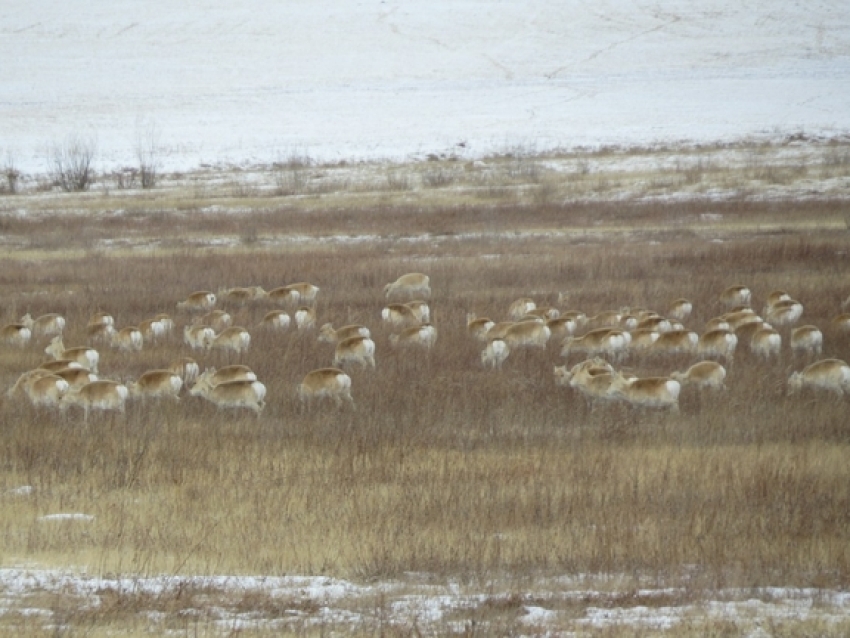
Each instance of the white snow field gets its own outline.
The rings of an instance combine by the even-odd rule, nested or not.
[[[850,131],[850,4],[843,0],[783,1],[692,0],[472,1],[433,0],[429,2],[298,0],[283,2],[213,0],[202,3],[41,0],[5,0],[0,6],[0,155],[24,173],[46,172],[50,150],[72,135],[97,140],[96,169],[105,171],[136,164],[140,140],[156,140],[164,170],[189,170],[200,165],[265,164],[299,152],[317,161],[417,159],[433,152],[475,157],[519,147],[539,151],[567,148],[775,138],[801,132],[814,137],[844,136]]]

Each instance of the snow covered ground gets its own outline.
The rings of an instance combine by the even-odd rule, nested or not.
[[[97,140],[96,168],[105,171],[136,164],[140,143],[156,142],[163,170],[190,170],[202,164],[264,164],[299,153],[321,162],[366,159],[410,160],[433,153],[477,157],[518,147],[528,150],[776,138],[799,132],[818,138],[850,134],[850,4],[841,0],[738,2],[734,0],[640,0],[492,2],[435,0],[431,2],[302,0],[285,2],[214,0],[203,3],[105,1],[9,0],[0,5],[0,158],[26,173],[47,171],[50,151],[71,135]]]

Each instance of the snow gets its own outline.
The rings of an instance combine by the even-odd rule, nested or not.
[[[163,169],[190,170],[202,165],[263,164],[298,156],[320,161],[407,160],[445,153],[474,158],[518,148],[528,151],[582,147],[621,146],[781,137],[800,132],[819,137],[845,136],[850,130],[850,4],[840,0],[806,2],[710,0],[616,0],[566,3],[550,0],[515,2],[440,0],[418,4],[394,0],[257,2],[222,0],[195,3],[106,1],[6,0],[0,7],[0,156],[24,172],[47,172],[51,150],[73,135],[97,141],[96,165],[102,170],[137,165],[140,148],[154,145]]]

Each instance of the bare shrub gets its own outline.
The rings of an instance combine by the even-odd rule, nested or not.
[[[86,138],[76,135],[67,138],[64,143],[55,145],[50,151],[50,165],[53,182],[65,191],[70,192],[78,192],[88,190],[94,180],[95,176],[92,164],[96,151],[96,140],[92,137]]]
[[[146,130],[137,136],[136,153],[139,166],[138,170],[141,187],[144,189],[150,189],[155,187],[157,182],[160,165],[159,157],[160,153],[159,134],[155,125],[150,125]]]
[[[16,169],[14,158],[11,153],[11,152],[7,153],[7,158],[2,169],[6,179],[6,183],[5,187],[0,184],[0,193],[14,194],[17,193],[18,187],[18,182],[21,175],[20,171]]]

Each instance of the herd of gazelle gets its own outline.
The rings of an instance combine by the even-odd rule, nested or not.
[[[694,307],[688,299],[675,299],[663,315],[647,310],[625,309],[601,312],[588,318],[583,312],[538,305],[527,296],[510,303],[505,321],[467,315],[467,334],[485,345],[479,356],[484,367],[500,369],[513,351],[529,348],[545,349],[555,337],[565,360],[576,354],[583,358],[578,364],[554,366],[555,384],[573,388],[593,406],[600,401],[621,400],[640,406],[677,408],[682,385],[724,390],[728,366],[733,362],[736,349],[747,343],[753,354],[767,361],[780,355],[783,340],[776,327],[789,330],[789,348],[796,358],[821,356],[824,335],[813,325],[794,326],[801,319],[804,306],[781,290],[770,293],[760,316],[751,307],[752,294],[746,286],[733,286],[717,297],[726,312],[708,321],[701,334],[684,326]],[[90,411],[111,410],[124,411],[128,398],[180,400],[181,391],[204,398],[222,408],[246,408],[260,415],[265,405],[266,387],[246,365],[231,365],[202,372],[193,357],[181,357],[163,369],[149,370],[130,383],[98,378],[99,352],[92,346],[65,348],[62,339],[66,319],[56,313],[33,318],[28,314],[0,330],[0,338],[9,346],[24,347],[33,339],[51,339],[45,350],[53,359],[23,373],[8,393],[26,395],[35,406],[81,407],[87,420]],[[300,331],[315,328],[318,287],[308,283],[297,283],[266,291],[258,286],[195,292],[177,304],[177,310],[189,312],[192,318],[183,328],[183,342],[193,351],[245,352],[251,345],[248,329],[233,325],[230,313],[215,307],[220,299],[239,306],[264,300],[294,308],[294,322]],[[351,377],[343,367],[375,368],[375,345],[369,327],[357,324],[337,327],[330,321],[318,329],[318,341],[334,345],[332,366],[309,371],[294,392],[305,407],[320,399],[353,406]],[[430,278],[422,273],[409,273],[383,287],[387,303],[380,313],[383,323],[393,331],[388,339],[394,348],[433,349],[438,333],[430,321]],[[86,332],[92,340],[106,343],[120,352],[131,353],[174,332],[175,321],[165,313],[119,330],[108,313],[98,313],[91,317]],[[829,359],[814,362],[789,377],[787,384],[789,394],[804,388],[826,389],[839,395],[850,392],[850,367],[841,360]],[[672,371],[669,376],[640,378],[615,368],[628,357],[693,355],[700,359],[684,371]],[[285,331],[294,323],[287,310],[277,309],[268,312],[256,328]],[[835,326],[850,331],[850,316],[842,314],[834,319]]]
[[[202,372],[193,357],[183,356],[165,368],[146,371],[130,383],[98,378],[99,351],[93,346],[64,347],[65,318],[57,314],[45,315],[34,320],[27,313],[20,322],[2,327],[0,339],[9,346],[24,348],[35,338],[51,338],[44,351],[53,358],[23,373],[8,391],[9,396],[26,396],[36,407],[57,407],[63,412],[70,406],[80,406],[87,421],[90,412],[111,410],[124,413],[127,399],[179,401],[182,389],[187,388],[190,395],[203,397],[221,408],[242,408],[252,410],[259,416],[265,405],[266,387],[246,365],[229,365],[219,369],[207,368]],[[183,341],[193,351],[220,351],[239,355],[250,347],[251,337],[247,328],[232,325],[231,314],[215,306],[222,299],[238,306],[264,300],[283,306],[294,306],[294,323],[300,331],[315,328],[316,316],[315,303],[320,289],[313,284],[302,282],[266,291],[257,286],[224,290],[217,294],[210,291],[195,291],[177,305],[178,311],[189,312],[193,319],[183,327]],[[351,392],[351,377],[341,368],[349,364],[375,368],[375,344],[369,329],[361,325],[348,325],[335,329],[332,323],[325,323],[319,331],[318,341],[334,344],[333,366],[309,371],[294,392],[305,407],[319,400],[330,400],[338,406],[354,404]],[[426,275],[411,272],[386,285],[384,292],[389,303],[382,312],[383,321],[396,332],[390,335],[390,343],[397,348],[415,347],[431,349],[436,341],[437,331],[431,324],[428,302],[418,297],[430,298],[430,278]],[[108,313],[98,312],[87,322],[86,333],[92,341],[104,343],[123,353],[139,352],[146,342],[164,338],[174,332],[175,321],[166,314],[160,314],[135,326],[116,329],[114,318]],[[272,330],[287,330],[293,319],[285,309],[268,311],[256,328]],[[405,303],[394,301],[405,297],[417,297]]]
[[[638,406],[665,407],[677,412],[679,395],[683,385],[720,390],[725,389],[727,366],[732,365],[737,348],[745,344],[758,359],[768,361],[780,357],[783,340],[782,330],[787,330],[790,350],[795,360],[807,361],[822,355],[823,332],[814,325],[796,326],[803,314],[803,305],[784,291],[770,292],[760,316],[751,306],[752,294],[748,286],[732,286],[721,292],[717,299],[725,312],[709,320],[702,332],[685,327],[694,305],[687,299],[676,299],[664,313],[626,308],[616,311],[607,311],[588,317],[582,312],[538,307],[532,299],[524,297],[512,302],[507,309],[508,320],[497,321],[471,314],[467,315],[467,332],[474,339],[485,344],[480,360],[485,367],[500,368],[515,350],[528,347],[546,348],[553,336],[559,340],[561,357],[581,356],[582,360],[571,367],[564,365],[553,367],[556,385],[569,387],[585,397],[592,408],[602,401],[621,400]],[[792,374],[786,383],[789,395],[804,388],[828,390],[840,396],[850,392],[850,366],[838,358],[817,361]],[[667,376],[638,378],[614,367],[628,358],[652,357],[656,360],[683,355],[698,358],[686,371],[673,371]],[[837,329],[850,333],[850,316],[843,314],[832,320]],[[841,309],[850,307],[850,297]],[[566,298],[561,294],[559,306]]]

